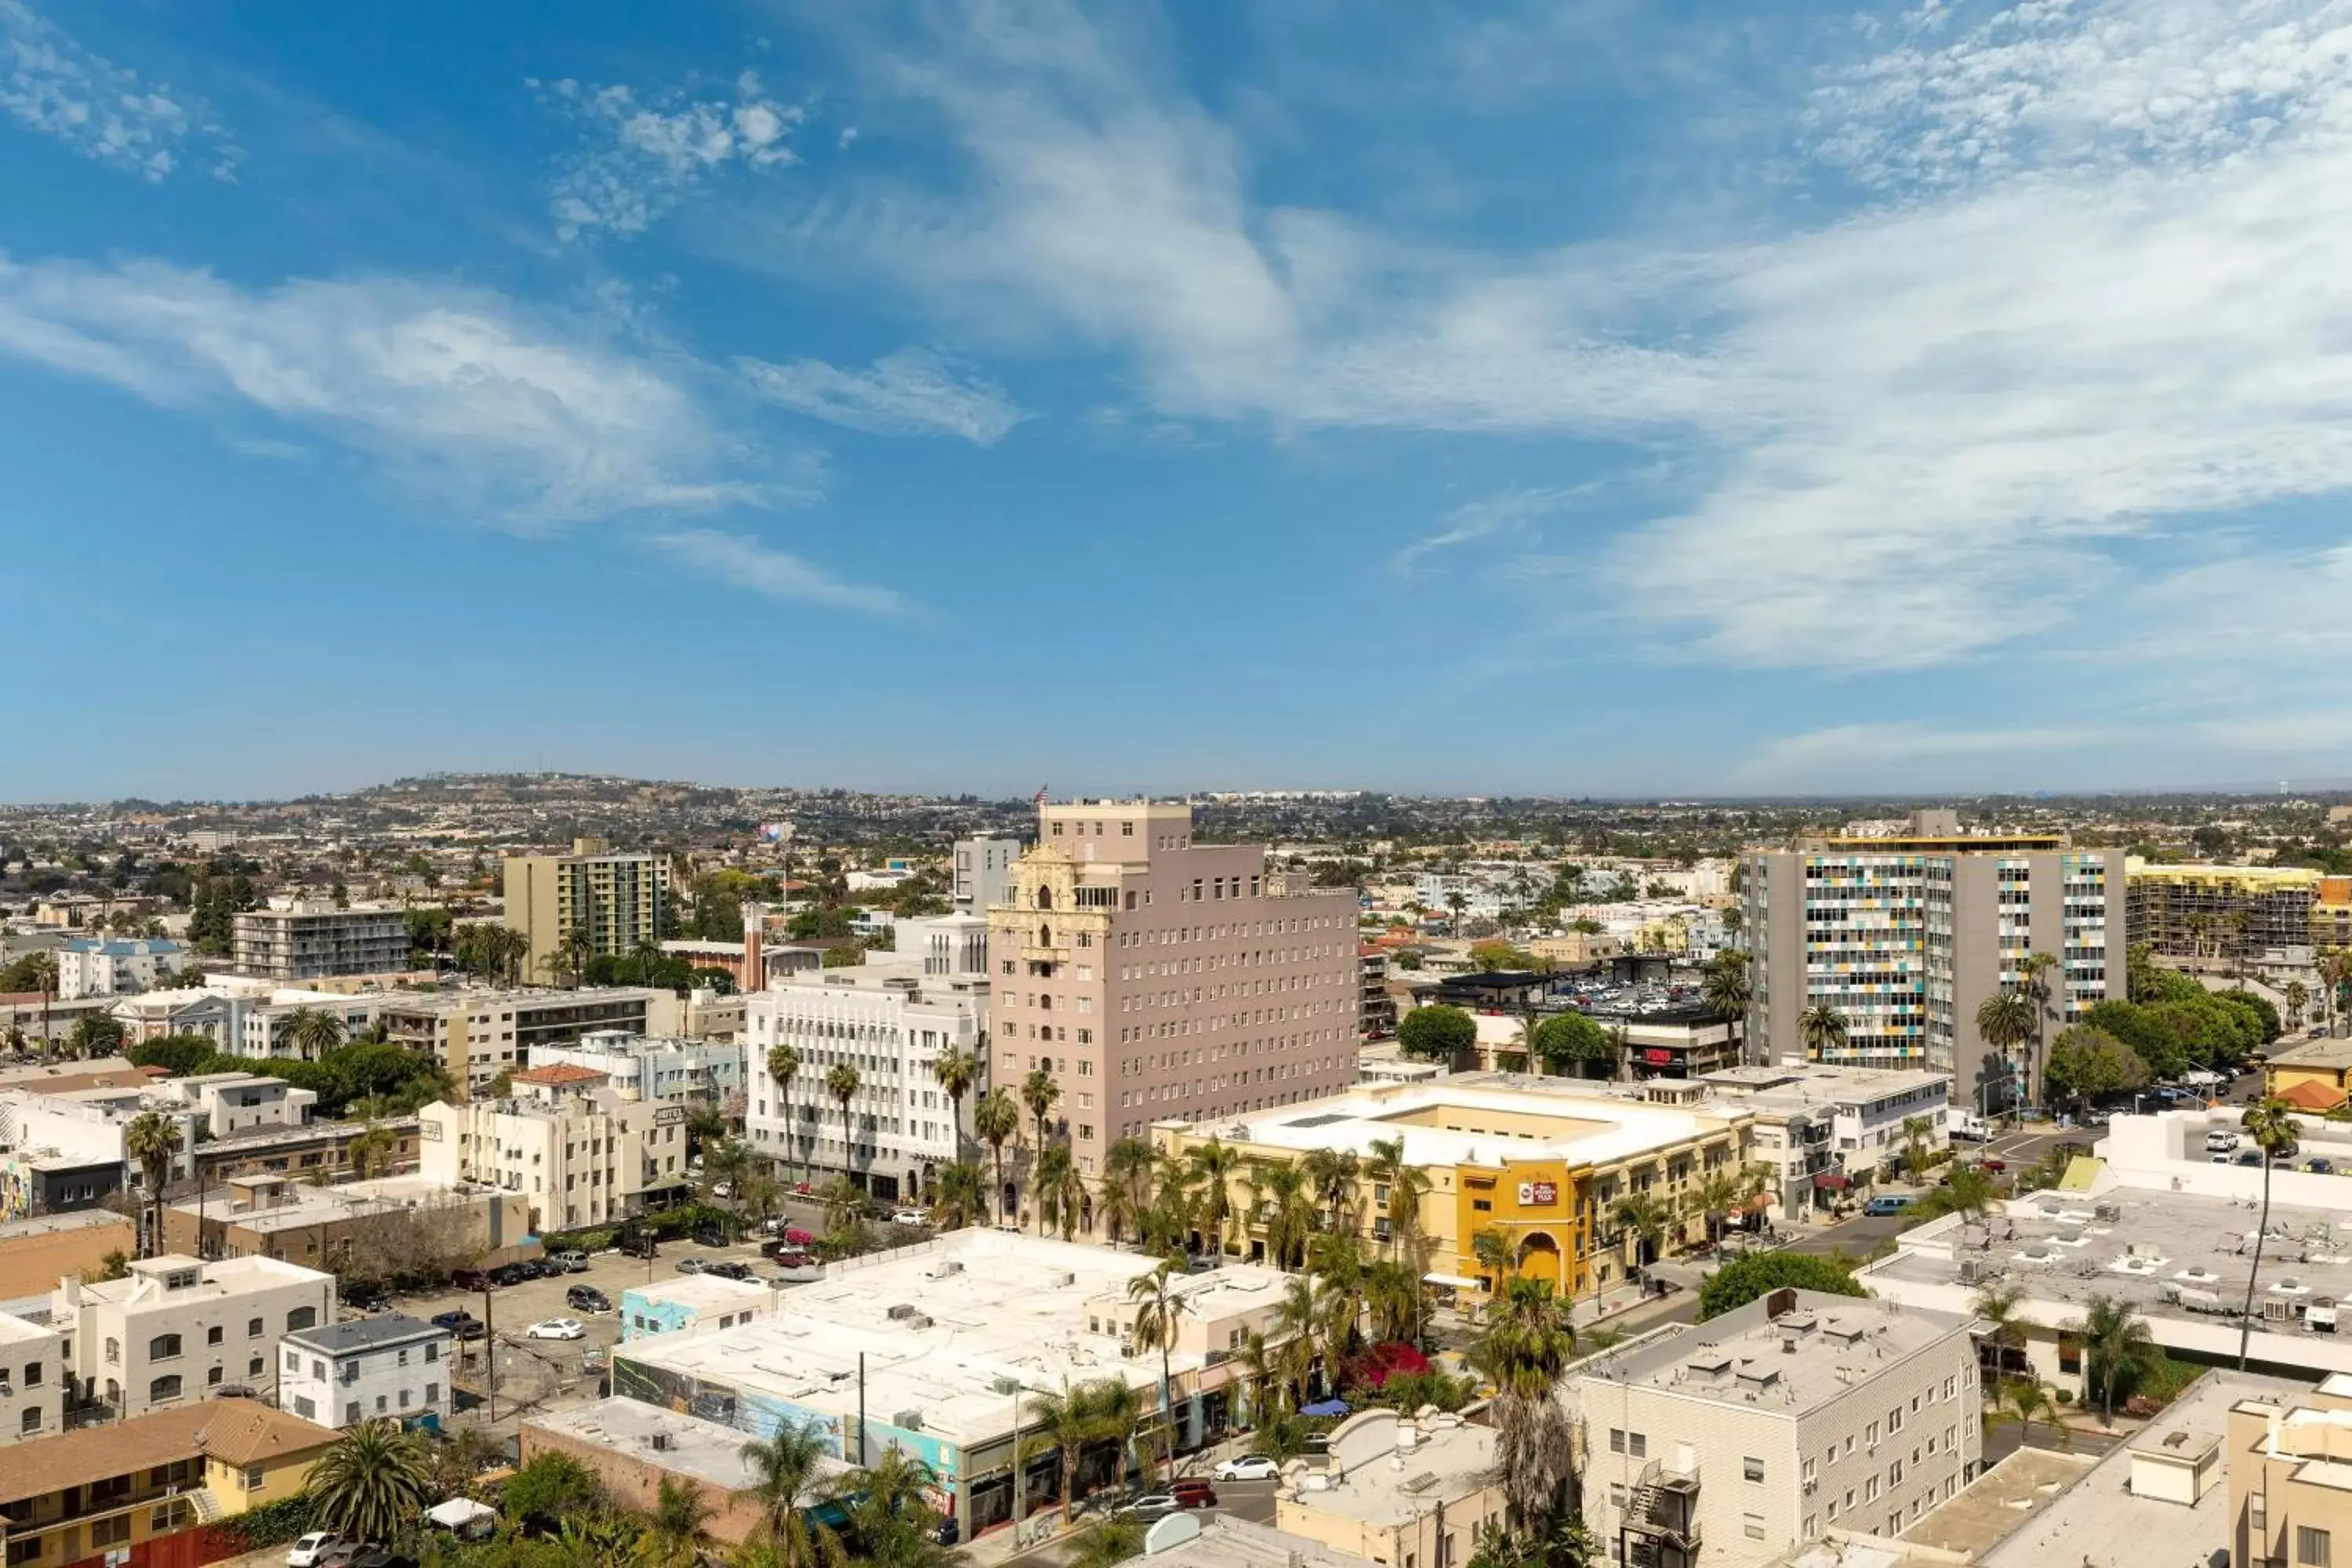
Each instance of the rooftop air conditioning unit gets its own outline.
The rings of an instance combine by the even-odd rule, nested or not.
[[[657,1431],[651,1435],[650,1443],[653,1450],[665,1452],[670,1450],[673,1445],[672,1434],[663,1431]]]
[[[900,1303],[890,1306],[887,1310],[887,1317],[894,1321],[901,1321],[916,1316],[917,1308],[912,1303]]]
[[[913,1432],[920,1432],[923,1428],[923,1419],[920,1411],[913,1409],[897,1411],[892,1417],[892,1425],[899,1429]]]

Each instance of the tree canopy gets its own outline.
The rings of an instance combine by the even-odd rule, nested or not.
[[[2137,1089],[2148,1081],[2148,1068],[2129,1045],[2086,1023],[2068,1027],[2052,1042],[2043,1071],[2045,1083],[2052,1096],[2081,1106],[2109,1094]]]
[[[1789,1288],[1853,1297],[1864,1297],[1868,1293],[1853,1275],[1851,1264],[1840,1258],[1774,1250],[1739,1258],[1717,1270],[1701,1287],[1698,1304],[1701,1321],[1722,1315],[1779,1289]]]
[[[1474,1016],[1460,1007],[1440,1005],[1414,1008],[1400,1021],[1397,1036],[1400,1047],[1408,1056],[1433,1060],[1449,1060],[1459,1054],[1475,1048],[1478,1036]]]

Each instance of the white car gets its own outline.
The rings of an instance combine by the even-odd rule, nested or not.
[[[331,1550],[343,1544],[343,1538],[335,1531],[313,1531],[300,1536],[289,1548],[285,1560],[289,1568],[316,1568]]]
[[[567,1318],[557,1318],[540,1321],[530,1326],[526,1332],[526,1337],[534,1340],[578,1340],[584,1337],[584,1326],[577,1320]]]
[[[913,1226],[920,1226],[929,1224],[928,1217],[921,1210],[911,1208],[901,1208],[895,1211],[891,1216],[893,1224]]]
[[[1251,1455],[1223,1460],[1213,1468],[1213,1479],[1221,1481],[1244,1481],[1272,1480],[1279,1478],[1280,1467],[1277,1461],[1268,1457]]]

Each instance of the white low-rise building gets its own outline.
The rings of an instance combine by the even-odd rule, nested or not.
[[[688,1187],[685,1106],[627,1100],[612,1089],[606,1075],[581,1066],[556,1065],[515,1073],[509,1098],[425,1106],[419,1112],[421,1174],[440,1184],[483,1183],[527,1196],[536,1228],[559,1231],[614,1222],[642,1213],[648,1194]]]
[[[334,1321],[336,1292],[332,1275],[257,1256],[205,1262],[186,1255],[168,1254],[131,1262],[125,1279],[91,1283],[70,1276],[61,1279],[51,1300],[50,1322],[67,1333],[82,1403],[106,1402],[122,1419],[207,1397],[224,1385],[242,1385],[267,1398],[274,1385],[279,1339]]]
[[[63,1406],[69,1372],[64,1356],[63,1337],[56,1329],[11,1315],[0,1314],[0,1446],[63,1432]]]
[[[1949,1075],[1923,1069],[1885,1068],[1798,1062],[1728,1068],[1699,1076],[1714,1095],[1753,1110],[1757,1118],[1756,1158],[1776,1167],[1784,1212],[1801,1215],[1813,1203],[1833,1201],[1855,1177],[1890,1178],[1915,1142],[1925,1155],[1948,1149],[1951,1080]]]
[[[667,1104],[719,1107],[745,1094],[745,1047],[740,1042],[641,1036],[620,1030],[595,1030],[583,1035],[576,1043],[531,1046],[529,1067],[573,1066],[604,1074],[614,1090],[626,1099]]]
[[[896,953],[875,955],[863,964],[793,975],[746,999],[747,1132],[753,1152],[793,1168],[843,1173],[882,1197],[910,1195],[922,1188],[929,1170],[958,1158],[957,1131],[950,1103],[932,1070],[940,1055],[952,1047],[972,1052],[985,1068],[989,993],[987,921],[975,916],[952,915],[898,921]],[[797,1050],[800,1064],[791,1084],[780,1086],[766,1070],[771,1051],[784,1043]],[[830,1073],[845,1065],[859,1077],[845,1112],[856,1136],[846,1136],[844,1106],[826,1086]],[[967,1106],[987,1087],[983,1081],[966,1096]]]
[[[446,1328],[397,1314],[329,1324],[283,1336],[278,1351],[278,1405],[282,1411],[341,1430],[379,1417],[440,1427],[452,1415],[453,1335]]]
[[[315,1091],[296,1087],[280,1079],[240,1072],[223,1072],[162,1080],[156,1087],[160,1092],[175,1094],[198,1116],[200,1123],[215,1140],[260,1129],[306,1126],[312,1121],[319,1097]]]
[[[58,998],[68,1001],[145,992],[172,978],[189,962],[188,950],[178,942],[160,938],[86,937],[70,939],[55,951],[58,973]]]

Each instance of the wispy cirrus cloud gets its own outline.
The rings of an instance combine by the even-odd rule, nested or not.
[[[550,190],[550,207],[561,238],[567,240],[599,233],[626,237],[641,233],[705,180],[730,167],[756,172],[785,168],[800,161],[789,140],[807,111],[768,95],[756,71],[745,70],[727,96],[698,99],[678,91],[644,97],[626,85],[593,86],[569,79],[525,81],[547,107],[578,125],[583,144],[562,166]]]
[[[1391,572],[1408,576],[1420,570],[1429,556],[1464,545],[1527,531],[1528,524],[1563,509],[1596,488],[1590,484],[1555,489],[1522,489],[1462,504],[1447,512],[1440,528],[1398,550],[1390,559]]]
[[[705,510],[772,499],[765,482],[745,468],[683,368],[626,352],[562,317],[537,314],[489,291],[389,279],[293,281],[251,291],[206,272],[146,260],[100,268],[73,262],[14,263],[0,255],[0,354],[116,386],[156,405],[255,410],[373,455],[398,479],[513,527],[530,529],[638,512]]]
[[[1939,779],[1948,784],[1973,766],[1988,777],[2018,777],[2037,763],[2126,744],[2137,738],[2126,729],[2101,726],[1997,727],[1970,730],[1906,722],[1865,722],[1832,726],[1773,739],[1757,748],[1734,769],[1729,781],[1743,790],[1810,789],[1824,780],[1837,780],[1843,790],[1931,786]]]
[[[774,549],[752,536],[707,528],[650,534],[643,541],[648,547],[667,553],[687,567],[731,586],[782,602],[811,603],[834,608],[878,615],[897,615],[913,608],[913,603],[897,591],[884,587],[844,582],[801,557]]]
[[[994,383],[964,373],[935,353],[910,349],[881,358],[866,371],[844,370],[814,358],[777,364],[745,356],[735,363],[748,387],[766,402],[843,426],[877,434],[954,436],[985,447],[1003,438],[1025,416]]]
[[[161,181],[191,162],[220,179],[232,180],[242,152],[202,99],[162,82],[144,80],[136,70],[97,54],[22,0],[0,0],[0,108],[28,130],[50,137],[84,157],[153,183]]]

